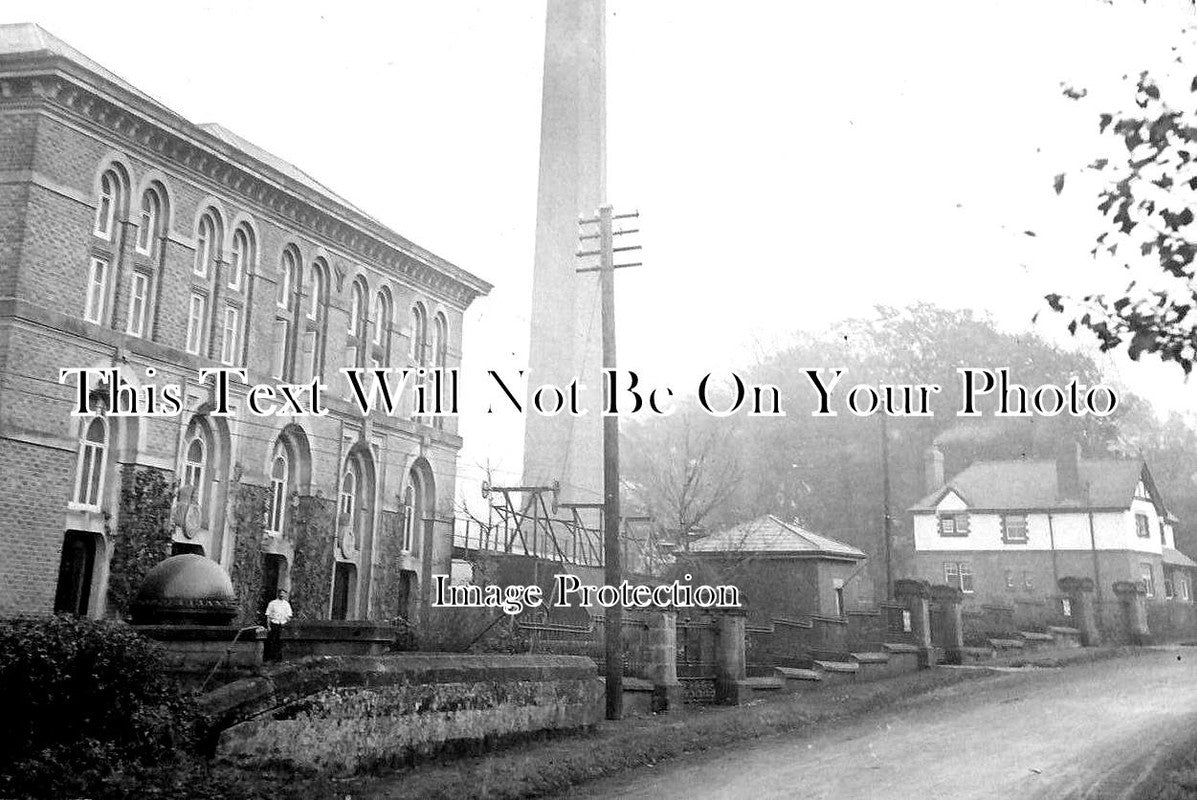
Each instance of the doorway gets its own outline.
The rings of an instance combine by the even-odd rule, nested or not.
[[[264,614],[266,608],[270,601],[276,598],[280,589],[285,588],[283,581],[286,569],[286,560],[284,556],[276,554],[264,553],[261,557],[261,588],[258,606],[258,614]]]
[[[86,616],[89,604],[96,551],[96,538],[94,534],[75,531],[67,531],[64,536],[54,608],[55,613],[65,613],[80,616]]]
[[[348,620],[351,600],[354,594],[356,579],[356,566],[346,562],[337,562],[335,566],[334,579],[332,613],[332,620]]]
[[[416,609],[415,604],[417,596],[418,577],[414,571],[402,569],[399,573],[398,602],[397,615],[409,623],[414,621]]]

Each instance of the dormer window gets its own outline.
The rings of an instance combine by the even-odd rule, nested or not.
[[[967,513],[945,513],[939,515],[938,519],[939,525],[939,531],[941,536],[967,536],[969,531],[969,521]]]

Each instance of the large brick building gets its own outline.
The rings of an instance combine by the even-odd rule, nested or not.
[[[386,618],[411,615],[432,573],[449,571],[456,458],[460,445],[455,419],[359,413],[338,370],[343,366],[456,366],[460,360],[463,311],[491,286],[388,229],[296,168],[218,126],[192,124],[35,25],[0,25],[0,616],[66,611],[97,616],[110,612],[123,569],[144,568],[144,551],[202,552],[232,573],[249,616],[257,599],[290,584],[298,613],[317,618]],[[196,380],[200,369],[222,365],[244,367],[251,383],[304,382],[321,375],[330,387],[327,416],[262,417],[246,413],[244,387],[235,384],[231,415],[214,414],[212,388]],[[116,368],[127,388],[179,385],[183,412],[172,416],[117,416],[95,395],[90,416],[71,415],[75,385],[59,382],[60,369]]]

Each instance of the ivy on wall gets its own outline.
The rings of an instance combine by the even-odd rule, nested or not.
[[[401,594],[400,565],[399,561],[402,550],[402,515],[394,511],[383,511],[381,517],[381,535],[379,539],[379,565],[376,571],[376,587],[372,594],[372,605],[370,617],[376,620],[387,620],[408,615],[408,609],[400,607]]]
[[[291,601],[297,619],[305,620],[327,619],[333,569],[336,519],[336,509],[334,501],[317,496],[295,496],[287,526],[289,535],[293,544],[294,554],[291,569]]]
[[[243,625],[262,624],[261,610],[259,606],[262,580],[262,540],[269,503],[269,490],[265,487],[242,483],[238,479],[232,510],[232,525],[234,540],[233,564],[230,573],[239,609],[238,620]]]
[[[130,605],[148,570],[169,556],[171,549],[171,511],[175,494],[175,485],[168,473],[155,468],[124,464],[121,470],[121,492],[115,532],[108,531],[112,549],[108,590],[108,608],[118,617],[128,616]]]

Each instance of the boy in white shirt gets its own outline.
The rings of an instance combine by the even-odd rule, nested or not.
[[[288,592],[284,590],[279,590],[277,598],[270,602],[265,611],[267,626],[267,637],[264,650],[264,661],[281,661],[282,657],[281,635],[283,627],[289,623],[293,616],[293,611],[288,599]]]

